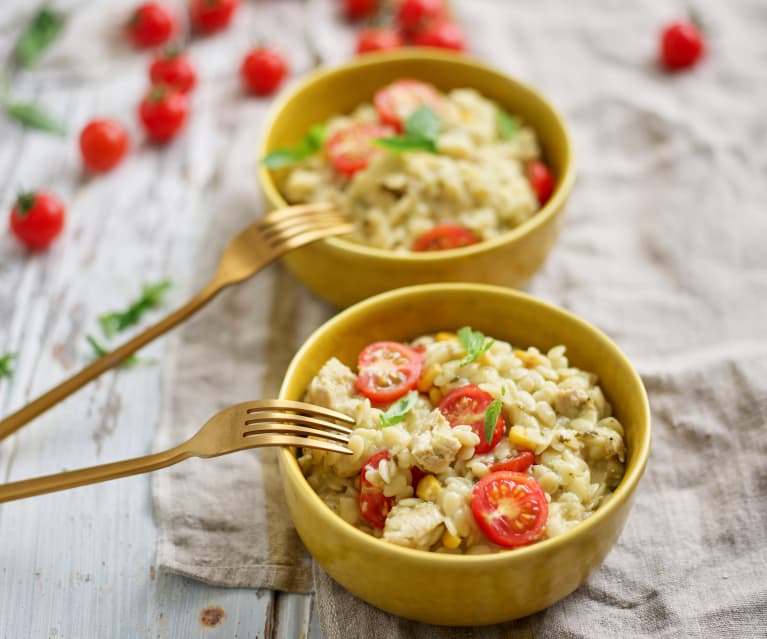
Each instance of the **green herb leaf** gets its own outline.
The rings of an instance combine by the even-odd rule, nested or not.
[[[433,153],[437,153],[437,141],[441,123],[436,113],[427,106],[422,106],[407,118],[404,124],[405,135],[377,139],[373,141],[374,144],[393,152],[400,152],[416,150],[421,150]]]
[[[315,154],[320,151],[324,143],[325,137],[325,128],[323,124],[312,126],[305,138],[294,147],[289,148],[277,149],[264,156],[261,161],[267,168],[274,169],[286,167],[299,162]]]
[[[384,427],[394,425],[403,421],[408,412],[413,408],[418,398],[418,392],[413,390],[393,404],[380,417]]]
[[[497,421],[502,409],[502,401],[499,399],[494,399],[488,406],[485,412],[484,419],[484,433],[486,442],[490,445],[496,427]]]
[[[7,102],[4,107],[8,116],[27,127],[63,136],[67,133],[63,125],[38,106],[33,103],[27,102]]]
[[[63,15],[48,8],[42,8],[34,17],[17,42],[16,51],[18,60],[21,65],[27,67],[35,63],[43,52],[58,36],[64,24],[65,19]]]
[[[164,295],[172,285],[170,281],[164,280],[156,284],[145,285],[139,298],[135,301],[124,311],[111,312],[101,315],[99,319],[103,334],[108,338],[138,323],[143,315],[149,310],[155,308],[161,304]]]
[[[457,331],[458,337],[466,353],[465,357],[460,361],[460,366],[463,366],[474,361],[484,353],[494,344],[494,340],[489,338],[486,343],[484,334],[479,331],[473,331],[470,327],[466,326]]]
[[[518,134],[521,127],[519,120],[503,109],[498,108],[496,111],[496,125],[501,139],[505,140],[509,140],[513,138]]]
[[[92,348],[97,358],[107,355],[110,351],[93,337],[90,335],[86,335],[86,339]],[[131,355],[122,362],[121,366],[128,367],[135,366],[138,362],[136,355]]]
[[[12,362],[16,356],[14,353],[6,353],[0,357],[0,378],[4,377],[9,378],[13,376]]]

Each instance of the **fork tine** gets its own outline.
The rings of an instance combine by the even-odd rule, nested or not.
[[[254,447],[277,446],[293,446],[303,448],[310,448],[328,451],[347,455],[354,454],[351,450],[343,446],[318,439],[306,438],[288,435],[281,435],[266,434],[254,436],[250,439]]]
[[[326,237],[348,234],[354,230],[354,226],[350,223],[328,227],[324,229],[313,229],[279,238],[276,240],[272,241],[272,249],[279,252],[281,254]]]
[[[278,221],[291,218],[298,215],[304,215],[308,213],[317,213],[337,209],[336,205],[326,202],[312,203],[293,206],[270,212],[263,216],[262,222],[272,223]]]
[[[282,410],[302,412],[312,415],[317,415],[327,417],[348,423],[354,424],[355,420],[346,414],[313,404],[294,400],[280,399],[276,400],[257,400],[240,405],[245,408],[247,414],[253,414],[263,410]]]
[[[330,232],[334,234],[339,234],[353,228],[347,220],[330,224],[319,224],[311,222],[300,224],[272,233],[264,233],[264,240],[273,246],[279,246],[295,237],[315,231]]]
[[[345,444],[349,443],[349,433],[343,433],[329,432],[326,430],[311,428],[292,424],[276,423],[265,423],[249,427],[243,434],[243,437],[251,437],[256,435],[269,433],[282,434],[289,434],[298,436],[315,437],[338,442]]]
[[[261,227],[259,230],[263,237],[267,238],[297,229],[303,229],[320,228],[329,225],[350,223],[349,218],[334,212],[332,213],[323,213],[316,216],[286,220]]]
[[[253,418],[245,421],[245,426],[249,426],[257,424],[262,424],[272,422],[289,423],[327,429],[341,433],[349,434],[351,431],[348,427],[327,421],[308,416],[300,415],[292,413],[264,411],[253,414]]]

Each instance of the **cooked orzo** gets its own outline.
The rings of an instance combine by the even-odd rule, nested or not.
[[[360,104],[352,113],[333,117],[313,130],[297,148],[277,150],[264,159],[271,168],[290,167],[277,176],[280,189],[289,202],[333,202],[352,217],[356,228],[350,239],[379,248],[394,250],[432,250],[465,246],[511,230],[535,214],[550,196],[554,178],[541,160],[538,140],[533,129],[472,89],[462,88],[443,93],[428,84],[413,80],[401,80],[381,89],[370,103]]]
[[[459,554],[490,553],[557,536],[590,516],[614,490],[623,475],[625,450],[622,429],[593,374],[571,366],[561,344],[544,353],[532,346],[523,350],[465,327],[457,332],[423,336],[409,344],[382,341],[369,345],[359,355],[356,372],[334,357],[325,364],[308,386],[306,400],[347,414],[357,420],[349,445],[354,454],[348,455],[305,449],[298,460],[310,485],[333,510],[350,524],[385,541],[417,549]]]

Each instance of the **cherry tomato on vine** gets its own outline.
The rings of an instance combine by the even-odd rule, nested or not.
[[[20,194],[11,211],[9,221],[11,231],[20,242],[30,249],[35,250],[41,250],[47,248],[60,234],[63,228],[65,219],[65,209],[60,200],[50,193],[42,191]]]
[[[267,47],[261,47],[251,50],[245,57],[241,65],[240,72],[244,85],[249,92],[258,95],[270,95],[278,89],[288,72],[288,65],[283,55],[274,49]]]
[[[326,142],[326,150],[330,161],[335,171],[345,175],[351,175],[367,167],[372,157],[384,151],[372,143],[374,139],[391,136],[394,132],[390,127],[373,123],[362,123],[348,126],[335,132]]]
[[[460,225],[442,224],[434,227],[418,236],[415,240],[412,249],[414,251],[432,251],[450,249],[471,245],[480,242],[479,238],[470,230]]]
[[[161,45],[169,41],[176,30],[176,19],[173,13],[165,6],[158,2],[146,2],[135,9],[127,25],[127,32],[134,45],[139,48],[147,48]]]
[[[404,33],[412,35],[432,23],[443,19],[446,15],[446,9],[444,0],[403,0],[397,10],[395,18],[397,24]]]
[[[660,51],[660,61],[668,70],[680,70],[694,66],[705,53],[705,42],[703,34],[697,25],[692,21],[678,21],[671,24],[664,29],[661,36]]]
[[[422,106],[427,106],[438,112],[440,111],[442,102],[438,91],[434,86],[417,80],[403,79],[395,82],[379,90],[375,95],[373,101],[376,109],[382,121],[401,132],[405,120]]]
[[[170,87],[163,85],[153,86],[141,102],[139,108],[140,119],[149,138],[155,142],[164,143],[174,138],[182,128],[187,120],[189,107],[187,97],[182,93]]]
[[[222,30],[228,27],[240,3],[240,0],[191,0],[189,7],[189,12],[191,24],[194,29],[201,33],[211,33]]]
[[[97,173],[107,172],[119,164],[126,154],[129,146],[129,137],[125,128],[117,121],[105,119],[98,119],[90,122],[82,129],[79,139],[79,144],[84,165],[91,171]]]
[[[438,408],[452,426],[464,424],[471,426],[472,430],[479,436],[480,442],[475,448],[475,454],[482,454],[490,451],[501,441],[505,430],[505,423],[502,413],[498,416],[491,440],[488,442],[485,435],[484,426],[485,412],[493,400],[492,396],[478,386],[470,384],[453,389],[439,401]]]
[[[463,31],[459,25],[453,22],[445,21],[430,25],[419,31],[413,38],[413,44],[420,46],[436,47],[458,51],[463,51],[465,48],[465,40]]]
[[[415,387],[422,369],[422,358],[420,354],[407,345],[397,342],[374,342],[361,351],[358,357],[358,376],[356,382],[356,386],[359,391],[375,403],[384,403],[393,401],[400,398]]]
[[[376,51],[391,50],[401,47],[404,43],[401,35],[394,29],[386,27],[364,29],[358,33],[356,51],[358,54]]]
[[[548,512],[548,503],[544,492],[536,480],[529,475],[511,471],[491,472],[480,480],[472,490],[471,506],[474,517],[478,525],[491,541],[505,547],[517,547],[527,545],[541,538],[547,522]]]
[[[554,180],[550,171],[546,165],[539,160],[533,160],[526,165],[526,176],[542,207],[549,199],[554,189]]]
[[[188,93],[195,87],[197,79],[196,71],[189,58],[184,52],[174,49],[168,49],[155,57],[149,68],[150,79],[153,85],[163,84],[174,88],[184,94]]]
[[[360,474],[359,508],[362,516],[370,525],[377,529],[384,529],[386,518],[395,501],[394,497],[385,497],[383,489],[375,486],[366,479],[366,473],[372,469],[377,469],[382,460],[391,461],[391,454],[387,449],[373,455],[363,464]]]
[[[378,11],[379,0],[341,0],[343,12],[346,18],[350,20],[358,20],[371,17]]]
[[[526,472],[530,466],[534,464],[535,460],[535,454],[531,451],[522,451],[514,457],[506,461],[495,464],[490,467],[491,472],[503,471]]]

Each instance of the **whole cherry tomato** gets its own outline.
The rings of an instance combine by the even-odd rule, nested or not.
[[[124,158],[129,146],[129,137],[125,128],[117,121],[105,119],[98,119],[90,122],[85,126],[80,135],[79,142],[83,163],[90,171],[98,173],[107,172],[116,166]]]
[[[343,5],[343,12],[347,19],[352,20],[358,20],[371,17],[378,11],[378,0],[341,0],[341,4]]]
[[[197,76],[195,69],[187,55],[182,51],[171,48],[156,56],[150,66],[149,73],[151,81],[153,85],[165,84],[185,94],[190,92],[196,84]]]
[[[533,160],[526,165],[526,176],[542,207],[547,202],[554,189],[554,180],[550,171],[546,165],[539,160]]]
[[[226,28],[230,23],[235,12],[240,4],[239,0],[191,0],[189,9],[190,13],[190,20],[193,28],[197,31],[203,33],[212,33]]]
[[[58,198],[44,190],[20,195],[10,213],[10,229],[20,242],[29,248],[35,250],[41,250],[47,248],[60,234],[63,228],[65,219],[65,208]]]
[[[164,143],[169,141],[176,136],[186,122],[188,114],[188,101],[186,96],[171,87],[164,85],[157,85],[152,87],[140,104],[139,109],[140,119],[149,138],[155,142]]]
[[[399,32],[391,28],[383,27],[378,28],[371,28],[360,31],[357,38],[356,52],[359,54],[368,52],[397,49],[403,45],[403,40]]]
[[[138,7],[133,13],[127,25],[128,34],[134,45],[139,48],[148,48],[164,44],[170,40],[176,29],[176,20],[174,15],[167,7],[157,2],[146,2]]]
[[[705,44],[703,35],[697,25],[691,21],[679,21],[671,24],[662,31],[661,40],[660,61],[668,70],[678,70],[692,67],[698,62],[705,52]]]
[[[446,10],[444,0],[403,0],[399,6],[395,17],[396,23],[403,32],[409,35],[413,35],[430,24],[443,19],[446,15]]]
[[[240,72],[244,85],[248,91],[257,95],[270,95],[277,90],[288,72],[287,62],[281,53],[269,47],[260,47],[250,51],[244,59],[241,65]]]
[[[457,248],[474,244],[480,241],[478,237],[470,230],[460,225],[442,224],[434,227],[418,236],[415,240],[412,249],[414,251],[431,251]]]
[[[413,39],[413,44],[420,46],[434,47],[460,51],[465,50],[465,39],[461,27],[454,22],[444,21],[427,26],[416,34]]]

